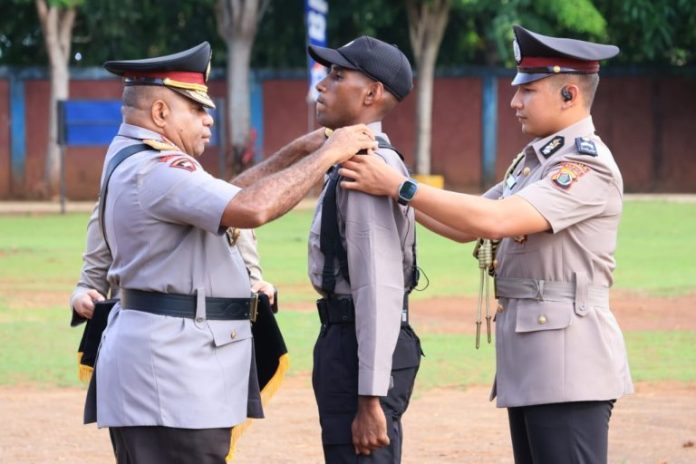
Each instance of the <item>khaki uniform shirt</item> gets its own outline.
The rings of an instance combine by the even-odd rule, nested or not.
[[[497,255],[496,279],[498,286],[532,286],[531,293],[515,299],[515,291],[499,297],[499,308],[496,317],[496,347],[497,371],[492,397],[496,395],[499,408],[549,403],[615,399],[633,390],[622,333],[609,307],[608,290],[613,281],[614,255],[622,206],[623,186],[621,174],[608,148],[595,133],[591,116],[553,135],[535,141],[526,148],[524,157],[509,176],[484,195],[489,198],[502,198],[515,195],[525,199],[541,213],[551,226],[550,231],[502,240]]]
[[[359,370],[358,377],[358,395],[385,396],[389,388],[393,354],[400,329],[404,294],[406,283],[410,282],[413,262],[414,228],[414,214],[412,208],[399,205],[389,197],[376,197],[360,192],[343,190],[339,187],[337,193],[337,211],[340,235],[347,253],[350,283],[341,277],[337,262],[335,268],[336,282],[335,291],[337,295],[352,296],[355,308],[355,324],[358,347]],[[314,288],[321,293],[324,257],[320,249],[320,240],[322,205],[325,189],[318,200],[309,237],[309,277]],[[404,175],[408,175],[408,171],[396,151],[381,149],[377,152],[388,164]],[[381,130],[381,122],[367,125],[376,135],[388,140]]]
[[[222,321],[206,319],[205,297],[250,297],[250,280],[237,248],[230,246],[220,223],[224,208],[240,189],[207,174],[195,159],[178,151],[164,152],[149,150],[131,156],[120,165],[111,178],[106,204],[105,223],[106,235],[113,254],[113,261],[108,271],[108,280],[111,287],[180,294],[198,295],[196,320],[158,315],[114,306],[102,338],[96,367],[97,405],[97,422],[100,427],[157,425],[190,429],[228,427],[242,422],[246,419],[252,352],[251,326],[249,321]],[[139,127],[123,124],[107,153],[105,164],[122,148],[145,139],[161,140],[159,135]]]

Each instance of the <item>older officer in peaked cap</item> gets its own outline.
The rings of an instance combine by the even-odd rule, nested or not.
[[[265,170],[257,168],[231,184],[208,175],[197,160],[209,140],[213,121],[206,109],[213,107],[206,84],[211,54],[208,42],[169,56],[142,60],[106,62],[107,70],[123,77],[123,123],[106,154],[98,214],[103,238],[112,260],[107,276],[110,288],[120,288],[120,299],[111,312],[102,339],[85,413],[86,422],[96,421],[100,427],[109,427],[118,463],[224,463],[230,446],[230,429],[248,416],[261,416],[250,323],[255,317],[256,296],[250,293],[249,275],[237,248],[228,241],[224,230],[229,227],[255,228],[285,213],[298,202],[330,166],[360,151],[376,147],[371,133],[365,125],[346,127],[321,145],[315,133],[292,142],[265,163],[289,168],[262,179]]]
[[[633,391],[623,337],[609,305],[617,230],[622,210],[623,183],[621,175],[608,147],[595,133],[590,110],[599,79],[599,61],[617,55],[618,47],[564,38],[549,37],[515,26],[515,53],[519,68],[512,84],[518,87],[511,103],[524,133],[534,138],[515,159],[504,179],[485,194],[483,198],[420,186],[409,203],[419,211],[419,220],[439,233],[462,242],[479,238],[500,239],[494,270],[496,293],[499,303],[496,318],[496,349],[497,371],[492,397],[497,396],[497,405],[508,409],[515,463],[607,463],[608,424],[615,399]],[[357,157],[343,165],[342,174],[355,180],[343,187],[396,197],[404,177],[370,157]]]

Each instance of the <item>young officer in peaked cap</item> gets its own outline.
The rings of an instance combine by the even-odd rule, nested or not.
[[[309,236],[309,279],[322,298],[317,303],[322,326],[314,349],[313,386],[319,411],[325,462],[329,464],[352,463],[400,463],[403,438],[401,418],[408,406],[421,356],[420,343],[408,320],[408,295],[417,282],[414,210],[390,198],[373,196],[340,188],[337,164],[329,173],[317,204]],[[310,46],[308,52],[316,61],[330,68],[328,75],[316,86],[319,95],[316,108],[317,121],[324,127],[335,130],[347,125],[366,123],[380,142],[377,154],[381,163],[408,177],[408,171],[401,156],[391,144],[382,127],[382,119],[406,97],[412,88],[412,70],[407,58],[397,47],[364,35],[337,49]]]
[[[211,177],[197,161],[209,139],[213,121],[206,109],[213,106],[206,85],[211,53],[209,44],[205,43],[186,51],[153,59],[107,62],[105,68],[124,78],[123,121],[106,154],[98,214],[104,246],[100,248],[110,288],[120,288],[120,300],[113,308],[104,331],[86,405],[85,420],[109,428],[118,463],[224,463],[230,449],[230,429],[248,418],[261,416],[251,331],[256,305],[245,263],[225,232],[228,227],[253,228],[276,218],[298,203],[329,167],[363,150],[375,148],[373,136],[364,124],[343,129],[324,142],[318,132],[295,140],[260,165],[234,180],[236,185]],[[268,165],[285,168],[273,176],[265,176]]]
[[[512,83],[518,88],[510,104],[526,133],[533,139],[516,158],[504,179],[481,197],[420,186],[410,200],[425,225],[446,236],[462,242],[479,238],[500,239],[495,264],[496,297],[499,301],[496,317],[496,377],[492,393],[499,407],[508,408],[515,463],[607,463],[608,424],[615,399],[633,391],[623,337],[609,305],[609,290],[613,282],[617,230],[622,210],[623,185],[621,175],[608,147],[595,133],[590,110],[598,82],[599,61],[617,55],[618,47],[564,38],[549,37],[515,26],[515,53],[519,71]],[[357,157],[345,164],[340,173],[354,180],[343,187],[396,197],[405,177],[371,157]]]

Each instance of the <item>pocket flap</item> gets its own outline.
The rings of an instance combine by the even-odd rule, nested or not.
[[[402,328],[400,331],[396,346],[392,360],[392,370],[411,368],[419,366],[421,354],[420,341],[413,331],[409,328]]]
[[[218,347],[243,340],[248,339],[252,337],[251,325],[250,322],[245,320],[241,321],[235,320],[230,321],[208,320],[208,325],[213,336],[215,346]]]
[[[569,301],[547,301],[525,300],[518,300],[517,305],[516,332],[521,333],[564,329],[571,325],[573,313],[573,302]]]

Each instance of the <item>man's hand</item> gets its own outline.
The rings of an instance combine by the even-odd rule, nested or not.
[[[253,284],[251,290],[256,293],[262,293],[268,296],[270,306],[274,304],[275,287],[270,283],[262,280]]]
[[[361,124],[341,128],[334,131],[331,136],[327,139],[322,149],[332,158],[332,164],[340,163],[347,160],[355,155],[359,152],[365,150],[369,153],[373,153],[377,149],[378,144],[375,140],[374,135],[366,125]]]
[[[373,396],[359,396],[358,401],[358,411],[352,423],[352,431],[353,443],[356,454],[370,455],[373,450],[383,447],[388,446],[390,442],[386,429],[386,419],[379,401],[379,397]]]
[[[300,137],[299,141],[302,143],[303,149],[302,151],[307,154],[313,153],[321,147],[327,139],[324,128],[319,128]]]
[[[387,196],[396,197],[399,186],[406,178],[388,165],[384,161],[380,156],[356,156],[344,163],[339,171],[339,175],[353,180],[349,181],[341,181],[341,187],[351,190],[358,190],[376,196]]]
[[[95,302],[105,300],[104,296],[96,290],[90,289],[85,293],[80,296],[75,302],[73,308],[78,315],[87,319],[91,319],[93,317]]]

